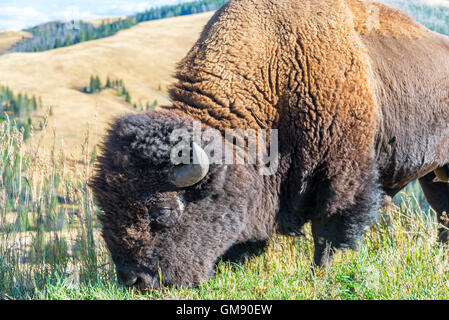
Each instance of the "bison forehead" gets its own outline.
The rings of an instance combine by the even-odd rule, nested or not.
[[[171,140],[171,134],[174,130],[181,129],[188,135],[191,135],[192,129],[192,124],[190,120],[185,118],[179,117],[176,113],[160,112],[149,112],[145,114],[126,115],[118,118],[109,130],[107,139],[103,148],[106,152],[115,152],[114,158],[119,159],[126,159],[126,166],[133,162],[140,162],[144,160],[146,164],[157,166],[169,164],[171,149],[176,142]]]

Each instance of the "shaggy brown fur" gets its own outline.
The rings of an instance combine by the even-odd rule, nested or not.
[[[315,264],[327,262],[329,253],[338,248],[355,248],[366,227],[373,223],[381,203],[381,187],[391,196],[410,181],[423,176],[449,162],[448,98],[449,50],[447,38],[432,33],[401,12],[373,2],[350,0],[325,1],[321,0],[231,0],[216,13],[205,28],[198,41],[179,65],[176,83],[170,91],[173,105],[162,112],[151,112],[143,115],[120,117],[109,131],[92,185],[97,200],[104,213],[101,217],[104,237],[116,262],[119,278],[123,283],[142,287],[158,285],[157,276],[160,272],[163,284],[194,285],[209,276],[217,259],[222,256],[237,260],[261,251],[266,240],[275,232],[297,234],[304,223],[311,220],[315,246]],[[191,120],[199,120],[204,128],[279,129],[280,167],[274,176],[260,176],[255,165],[213,165],[204,180],[192,187],[180,189],[170,184],[167,178],[170,168],[169,155],[172,145],[167,136],[177,128],[188,128]],[[434,207],[438,206],[447,184],[435,185],[427,179],[420,182],[427,187],[426,195],[433,195],[436,200],[429,200]],[[373,11],[379,13],[379,24],[372,28],[365,23]],[[158,210],[170,203],[173,213],[167,218],[161,216]],[[439,207],[439,213],[449,209],[445,201]]]

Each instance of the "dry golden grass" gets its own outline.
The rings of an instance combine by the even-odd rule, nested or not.
[[[49,127],[42,141],[43,152],[50,151],[54,143],[53,130],[56,137],[56,149],[64,148],[64,153],[69,159],[76,160],[80,159],[81,149],[73,146],[80,146],[87,126],[98,136],[102,134],[108,122],[116,116],[132,110],[110,90],[91,95],[82,93],[77,89],[87,85],[91,75],[99,75],[103,83],[108,75],[113,79],[122,79],[131,95],[133,102],[153,102],[156,98],[160,104],[168,104],[167,87],[172,81],[176,63],[187,53],[199,36],[202,29],[213,13],[209,12],[195,15],[171,18],[141,23],[134,27],[120,32],[110,37],[44,52],[30,53],[16,53],[0,56],[0,84],[7,85],[15,92],[21,91],[41,97],[44,105],[53,106],[53,115],[49,120]],[[32,138],[29,143],[37,143]]]
[[[30,33],[22,31],[16,31],[0,30],[0,50],[6,50],[10,48],[13,44],[19,41],[23,38],[33,37],[34,36]]]

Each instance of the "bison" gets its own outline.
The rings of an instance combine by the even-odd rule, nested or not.
[[[335,250],[349,248],[355,249],[367,228],[375,222],[383,197],[392,197],[411,181],[418,179],[431,206],[436,210],[441,227],[439,240],[447,242],[445,213],[449,210],[448,162],[449,156],[449,38],[426,29],[401,11],[375,2],[351,0],[229,0],[209,21],[197,42],[178,66],[174,85],[170,89],[171,104],[158,111],[121,116],[111,125],[103,142],[95,174],[89,183],[101,210],[102,234],[116,266],[118,280],[125,285],[140,288],[156,288],[161,285],[194,286],[213,275],[216,262],[220,259],[239,261],[262,252],[268,239],[277,232],[290,235],[298,234],[305,223],[310,222],[315,246],[314,263],[320,265],[329,262]],[[229,163],[210,160],[205,140],[189,140],[188,163],[174,163],[172,157],[177,140],[171,138],[175,132],[193,133],[196,121],[201,133],[217,129],[219,144],[230,145],[237,158],[248,153],[247,144],[237,144],[237,138],[226,139],[225,130],[233,129],[277,132],[278,148],[274,158],[264,163]],[[261,169],[277,162],[276,170],[271,174],[262,174]],[[265,146],[267,153],[272,143]]]

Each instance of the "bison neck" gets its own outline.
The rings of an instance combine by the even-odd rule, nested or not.
[[[396,189],[401,188],[411,181],[422,176],[440,166],[449,162],[449,46],[446,38],[429,33],[425,37],[418,39],[395,38],[378,35],[362,36],[372,61],[373,72],[376,79],[376,95],[381,111],[379,127],[376,138],[376,152],[381,178],[381,182],[386,189]]]

